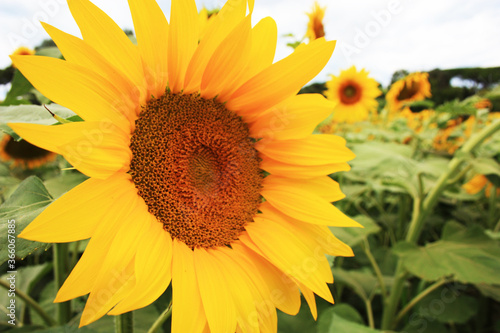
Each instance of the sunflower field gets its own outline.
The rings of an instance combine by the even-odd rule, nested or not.
[[[331,59],[337,44],[324,32],[325,8],[315,2],[306,16],[309,22],[302,36],[288,35],[289,56],[276,60],[277,24],[270,16],[256,22],[251,19],[260,2],[251,0],[229,0],[218,9],[197,8],[194,0],[172,0],[168,19],[155,0],[128,0],[135,31],[124,30],[90,0],[67,0],[69,8],[84,38],[75,37],[47,23],[41,24],[50,37],[33,50],[24,46],[10,52],[12,63],[0,71],[0,85],[6,86],[0,109],[0,332],[42,332],[305,333],[365,333],[388,332],[419,333],[500,333],[500,80],[499,68],[474,68],[394,73],[391,83],[383,86],[364,68],[355,64],[330,75],[325,83],[315,79]],[[449,87],[451,77],[470,78],[487,71],[491,82],[461,89]]]

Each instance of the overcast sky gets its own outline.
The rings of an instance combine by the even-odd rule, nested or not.
[[[455,0],[319,0],[321,5],[327,7],[325,22],[326,39],[337,40],[337,47],[333,56],[323,72],[318,75],[314,81],[325,81],[329,74],[335,74],[353,65],[366,68],[372,76],[384,85],[389,83],[392,73],[400,68],[415,71],[431,70],[435,68],[480,67],[500,66],[500,0],[477,0],[473,1]],[[35,46],[48,37],[39,24],[41,19],[69,33],[81,36],[64,0],[0,0],[0,68],[10,65],[9,54],[20,45]],[[276,20],[280,37],[275,61],[283,58],[293,51],[285,45],[290,39],[282,36],[291,32],[300,38],[304,35],[308,19],[306,14],[313,5],[313,0],[256,0],[253,23],[269,15]],[[126,0],[91,0],[106,12],[123,28],[132,29],[132,21]],[[221,0],[196,0],[198,7],[205,6],[209,8],[219,7],[225,2]],[[170,0],[158,0],[167,17],[169,17]]]

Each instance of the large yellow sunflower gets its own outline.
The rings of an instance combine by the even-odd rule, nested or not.
[[[323,21],[325,15],[326,7],[321,7],[317,1],[314,4],[311,12],[307,13],[309,20],[306,35],[309,39],[311,41],[325,36],[324,26]]]
[[[416,72],[418,73],[413,73],[404,78],[399,80],[392,84],[386,96],[386,99],[390,112],[396,112],[400,110],[408,103],[416,101],[420,101],[431,96],[431,87],[428,78],[428,73]]]
[[[20,237],[46,242],[68,242],[90,238],[86,251],[57,294],[57,303],[90,293],[79,324],[86,325],[106,314],[116,315],[146,306],[156,300],[172,282],[173,294],[172,331],[177,333],[194,332],[276,332],[276,308],[290,314],[296,314],[300,306],[299,288],[316,316],[314,294],[333,302],[327,283],[334,282],[325,253],[336,256],[352,256],[351,249],[332,235],[327,226],[360,226],[329,203],[344,198],[337,183],[326,175],[350,168],[346,162],[354,157],[342,138],[331,135],[312,135],[313,128],[331,112],[332,103],[317,95],[296,95],[300,88],[322,69],[332,54],[335,44],[320,38],[300,48],[290,56],[272,65],[277,37],[275,21],[265,18],[252,27],[246,1],[229,0],[199,41],[198,14],[194,0],[173,0],[169,24],[154,0],[129,0],[138,42],[136,47],[108,16],[87,0],[68,0],[69,7],[81,30],[83,41],[46,24],[45,28],[63,53],[65,60],[36,56],[13,57],[14,62],[39,91],[52,100],[73,110],[86,121],[50,126],[27,124],[9,124],[23,138],[43,148],[60,153],[75,167],[90,178],[54,202],[21,233]],[[253,0],[247,4],[252,13]]]
[[[326,97],[336,103],[332,119],[336,122],[344,122],[351,123],[366,120],[370,112],[375,110],[378,104],[375,98],[382,93],[378,88],[378,83],[373,79],[368,77],[369,73],[363,69],[357,71],[355,66],[341,72],[339,76],[331,76],[331,80],[326,83],[327,88]]]

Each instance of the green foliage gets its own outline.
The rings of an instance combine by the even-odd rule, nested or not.
[[[401,243],[394,247],[394,252],[401,257],[405,268],[413,274],[427,281],[433,281],[443,277],[452,276],[455,280],[465,283],[473,283],[500,284],[500,244],[486,235],[479,225],[467,228],[455,222],[450,222],[445,225],[441,240],[422,247],[407,243]]]
[[[19,185],[17,189],[0,207],[0,232],[3,236],[8,234],[8,221],[15,220],[15,231],[14,235],[16,238],[16,257],[20,258],[24,258],[35,251],[47,250],[51,244],[30,241],[16,237],[34,218],[35,218],[52,202],[52,198],[40,179],[33,176],[28,178]],[[7,245],[8,237],[0,237],[0,265],[8,260],[8,249]]]

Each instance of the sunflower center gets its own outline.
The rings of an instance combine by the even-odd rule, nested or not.
[[[401,101],[410,99],[418,93],[420,89],[420,84],[417,82],[413,82],[409,84],[406,81],[403,88],[400,92],[397,97],[397,101]]]
[[[341,102],[344,104],[354,104],[358,102],[361,98],[361,89],[357,84],[350,82],[341,87],[340,96]]]
[[[136,122],[136,128],[131,138],[130,147],[133,155],[130,166],[130,174],[139,194],[144,200],[149,210],[172,236],[192,248],[197,247],[207,248],[227,245],[236,240],[256,213],[261,201],[260,190],[263,177],[259,165],[259,160],[246,124],[235,114],[214,100],[206,100],[196,95],[173,94],[166,92],[161,98],[153,99],[145,106]]]

